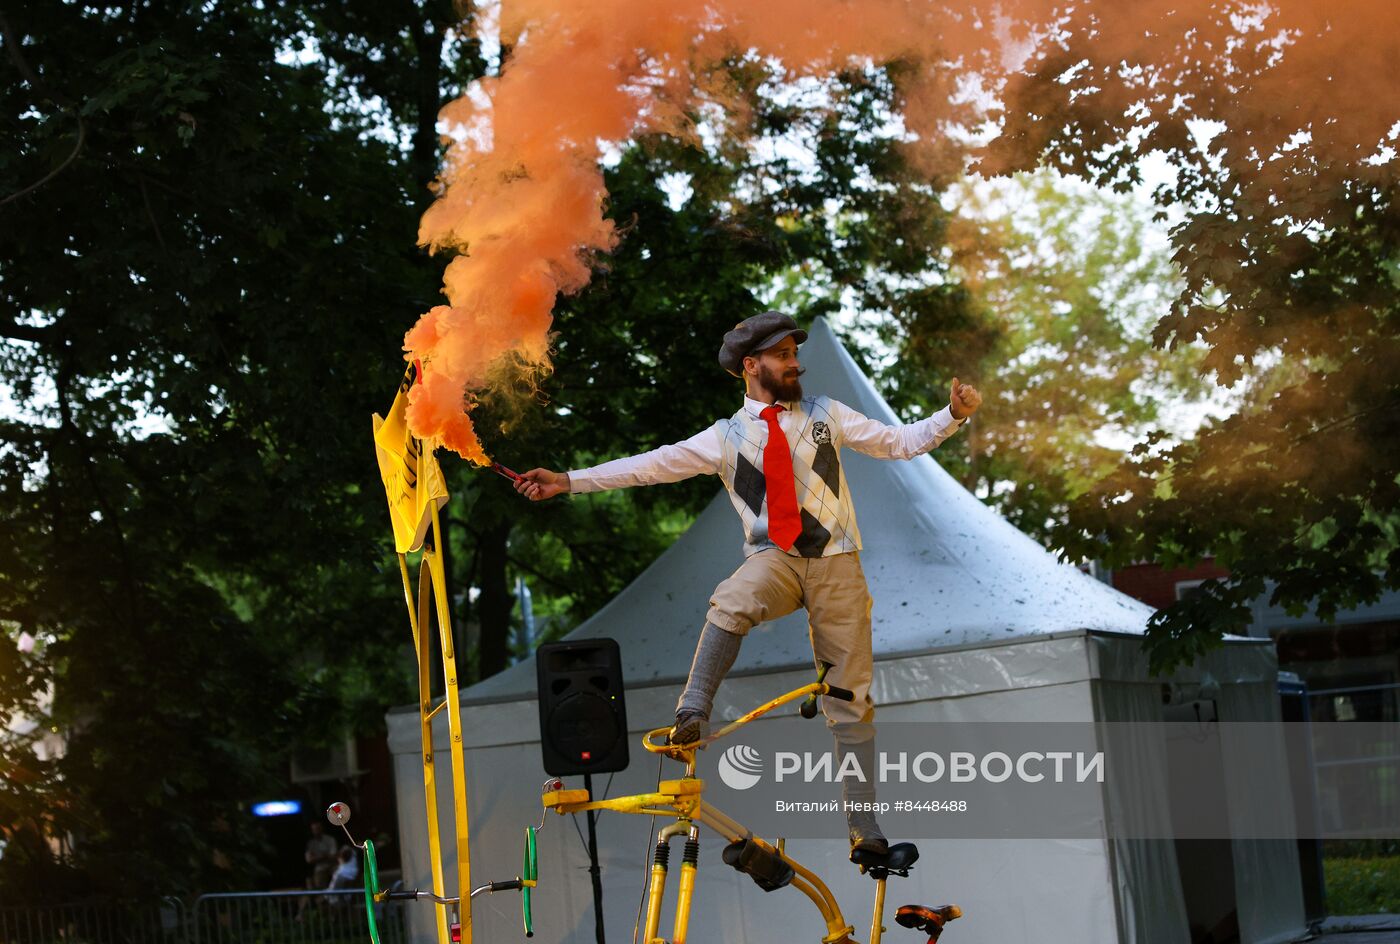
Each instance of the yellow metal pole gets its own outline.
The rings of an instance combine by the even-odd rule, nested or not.
[[[464,944],[471,943],[470,902],[470,874],[468,860],[465,772],[456,670],[447,593],[447,582],[442,561],[439,510],[449,499],[442,473],[433,455],[433,442],[421,443],[412,435],[407,422],[408,395],[420,372],[416,364],[407,367],[386,417],[372,417],[376,457],[387,500],[419,670],[419,702],[425,806],[433,894],[438,898],[448,898],[445,887],[438,815],[436,766],[432,722],[439,710],[447,710],[453,780],[449,782],[454,800],[460,911]],[[431,694],[431,640],[435,608],[446,683],[445,703],[434,709]],[[406,554],[423,548],[419,570],[416,613]],[[450,944],[447,905],[435,904],[438,944]]]
[[[418,590],[418,613],[415,625],[416,656],[418,661],[420,726],[427,835],[433,894],[439,897],[445,897],[438,815],[437,792],[432,725],[430,635],[431,622],[432,578],[426,552],[420,563]],[[434,910],[438,944],[450,944],[446,907],[435,903]]]
[[[654,860],[651,870],[646,917],[643,936],[643,941],[650,944],[656,940],[659,927],[667,873],[666,862]]]
[[[769,843],[754,835],[747,829],[711,805],[701,802],[692,817],[731,841],[749,837],[762,848],[778,856],[793,869],[795,874],[792,886],[808,897],[818,909],[828,930],[828,935],[822,941],[840,941],[848,937],[853,927],[846,924],[838,903],[828,887],[812,872]]]
[[[406,604],[416,653],[419,640],[418,622],[415,611],[413,591],[407,565],[407,555],[403,553],[397,554],[402,579]]]
[[[685,944],[688,933],[688,925],[698,866],[698,826],[693,825],[689,828],[681,869],[674,925],[672,944]]]
[[[446,579],[440,542],[443,536],[437,504],[431,504],[433,546],[430,551],[425,547],[433,576],[445,685],[446,710],[448,715],[449,747],[453,778],[454,820],[460,906],[461,944],[472,944],[472,917],[467,784],[460,710],[460,700]]]
[[[881,936],[884,930],[883,921],[883,910],[885,901],[886,883],[886,877],[878,878],[872,921],[869,944],[880,944]]]
[[[688,932],[688,921],[692,901],[696,872],[696,865],[683,861],[681,870],[674,925],[674,931],[672,944],[685,944]]]

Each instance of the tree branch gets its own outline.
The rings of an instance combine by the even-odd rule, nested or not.
[[[60,432],[52,427],[35,424],[8,421],[0,421],[0,438],[15,442],[43,443],[50,437]]]
[[[9,322],[0,324],[0,337],[42,344],[51,340],[56,336],[52,326],[33,326]]]
[[[154,234],[162,252],[168,255],[169,251],[153,210],[144,178],[138,174],[137,179],[147,217],[153,228]]]
[[[9,58],[35,91],[53,101],[74,117],[77,123],[77,136],[73,150],[61,163],[42,178],[0,200],[0,207],[10,203],[37,189],[55,178],[75,160],[81,151],[85,141],[85,124],[79,111],[62,96],[46,87],[34,72],[24,57],[17,39],[4,14],[0,11],[0,39],[4,44]]]
[[[1314,429],[1296,436],[1293,440],[1294,445],[1343,425],[1348,424],[1360,418],[1375,413],[1400,408],[1400,401],[1392,397],[1376,405],[1347,414],[1329,421]]]

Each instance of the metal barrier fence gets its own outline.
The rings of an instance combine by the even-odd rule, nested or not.
[[[192,944],[367,944],[369,936],[363,889],[223,894],[200,895],[193,907],[186,940]],[[375,906],[381,944],[404,944],[406,937],[402,903],[384,902]]]
[[[136,907],[102,902],[30,907],[0,907],[0,944],[178,944],[185,923],[183,903],[176,899],[167,899],[159,906]]]
[[[1334,732],[1326,742],[1314,742],[1314,792],[1319,819],[1326,836],[1339,839],[1368,839],[1377,835],[1375,810],[1388,811],[1387,823],[1392,829],[1400,825],[1400,726],[1393,723],[1400,719],[1400,682],[1309,690],[1309,715],[1313,721],[1355,722],[1356,738],[1341,738]]]
[[[0,907],[0,944],[368,944],[369,936],[363,888],[336,890],[201,895],[188,911],[179,899],[165,899],[160,906],[132,907],[107,902],[27,907]],[[406,926],[402,902],[385,902],[375,906],[381,944],[406,944]]]

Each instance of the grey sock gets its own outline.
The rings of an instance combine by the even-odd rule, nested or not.
[[[696,711],[709,719],[714,696],[720,684],[737,657],[743,637],[727,631],[707,621],[703,628],[696,650],[686,686],[678,703],[677,711]]]
[[[878,773],[876,766],[876,745],[873,737],[853,743],[843,739],[839,731],[835,740],[837,770],[845,770],[849,762],[846,756],[853,755],[862,772],[863,779],[854,776],[842,778],[841,782],[843,799],[851,801],[872,802],[876,799],[876,784]]]

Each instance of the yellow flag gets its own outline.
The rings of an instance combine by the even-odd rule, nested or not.
[[[425,449],[420,441],[410,434],[406,419],[407,393],[415,379],[415,369],[411,364],[406,370],[387,418],[373,415],[374,440],[379,468],[389,506],[397,553],[403,553],[420,549],[432,520],[432,502],[440,509],[449,499],[441,470],[430,449]]]

